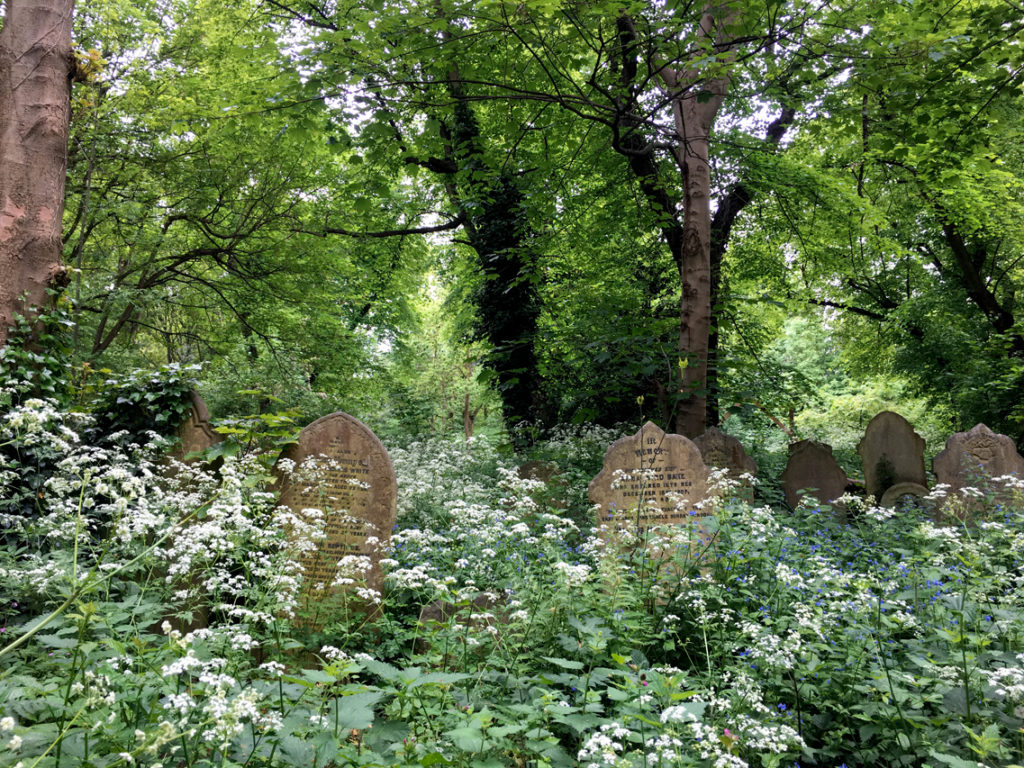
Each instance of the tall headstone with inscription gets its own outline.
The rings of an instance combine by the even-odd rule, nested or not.
[[[945,449],[934,457],[932,464],[937,481],[949,485],[954,493],[967,486],[982,487],[995,493],[996,500],[1001,502],[1009,499],[1013,495],[1003,486],[992,483],[993,479],[1008,475],[1024,478],[1024,459],[1018,453],[1012,439],[1005,435],[995,433],[984,424],[978,424],[967,432],[956,433],[947,439]]]
[[[803,440],[790,445],[787,465],[782,476],[782,482],[787,502],[793,508],[797,507],[803,495],[810,495],[824,503],[830,503],[844,493],[848,480],[846,473],[839,465],[833,456],[831,446],[812,440]]]
[[[924,459],[925,441],[904,417],[892,411],[883,411],[875,416],[868,424],[864,436],[858,444],[857,450],[862,460],[866,491],[880,501],[897,495],[901,496],[910,495],[923,496],[928,493]],[[890,489],[895,489],[892,493],[886,496]]]
[[[706,466],[726,470],[730,479],[740,482],[739,490],[741,498],[752,499],[753,490],[750,484],[742,479],[743,475],[757,476],[757,464],[747,453],[738,439],[721,431],[716,427],[711,427],[694,441],[701,453]]]
[[[636,434],[616,440],[606,452],[602,470],[591,482],[588,489],[591,502],[599,506],[597,524],[635,525],[642,530],[652,525],[685,524],[699,520],[711,511],[699,504],[708,498],[708,470],[696,445],[685,437],[666,433],[652,422],[647,422]]]
[[[307,459],[315,459],[315,465],[307,479],[300,469],[290,475],[278,472],[282,485],[279,503],[301,515],[303,509],[315,508],[325,512],[325,537],[314,550],[301,553],[299,561],[304,570],[303,590],[299,600],[298,621],[318,629],[345,607],[366,602],[359,595],[360,587],[380,591],[383,579],[380,563],[382,553],[389,543],[396,516],[397,482],[392,462],[380,440],[362,422],[343,412],[337,412],[316,420],[300,432],[297,443],[284,452],[281,459],[290,459],[300,468]]]

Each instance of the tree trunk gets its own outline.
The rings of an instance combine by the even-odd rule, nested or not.
[[[3,26],[0,30],[0,276],[0,347],[7,342],[8,329],[15,313],[26,314],[29,307],[42,307],[47,303],[47,287],[64,287],[68,281],[61,260],[61,236],[70,113],[70,91],[73,60],[71,53],[71,23],[74,0],[6,0]]]
[[[707,395],[708,343],[711,326],[710,199],[710,177],[708,135],[712,116],[704,116],[701,104],[692,97],[686,100],[677,99],[675,103],[676,120],[680,143],[677,148],[677,160],[682,171],[684,197],[683,242],[679,267],[681,289],[680,312],[679,357],[685,366],[681,372],[681,396],[676,417],[676,432],[692,438],[704,433]]]
[[[675,432],[689,437],[697,437],[705,431],[707,403],[709,337],[712,325],[712,295],[709,137],[711,128],[729,85],[728,75],[705,80],[699,71],[678,70],[665,66],[658,72],[671,96],[676,134],[675,157],[683,179],[683,240],[678,263],[681,287],[679,353],[681,365],[680,399],[676,417]],[[709,12],[704,12],[697,35],[702,38],[716,38],[716,45],[725,46],[723,29],[729,18],[718,20]]]

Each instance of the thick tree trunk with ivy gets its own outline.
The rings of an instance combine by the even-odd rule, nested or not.
[[[536,351],[537,330],[541,307],[535,280],[536,271],[535,256],[529,247],[530,231],[523,195],[512,175],[503,170],[496,173],[486,165],[477,120],[461,91],[461,84],[454,69],[449,85],[455,101],[448,139],[453,166],[465,172],[450,185],[450,194],[459,211],[469,243],[477,254],[484,279],[473,296],[478,310],[476,333],[493,347],[483,364],[494,372],[502,405],[503,418],[516,444],[522,446],[530,442],[529,434],[514,430],[524,424],[547,426],[551,415],[546,407]]]
[[[6,344],[8,328],[15,313],[25,313],[27,307],[43,307],[47,301],[47,287],[63,287],[67,279],[61,261],[61,234],[70,111],[70,90],[73,61],[71,50],[71,22],[74,0],[6,0],[0,38],[0,277],[0,345]]]

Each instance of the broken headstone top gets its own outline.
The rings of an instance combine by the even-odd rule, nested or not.
[[[174,457],[183,460],[188,454],[204,450],[224,440],[224,436],[216,432],[210,424],[210,414],[205,402],[197,392],[191,391],[191,404],[188,417],[182,423],[178,430],[179,444],[172,453]]]

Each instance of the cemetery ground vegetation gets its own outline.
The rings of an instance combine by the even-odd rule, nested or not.
[[[792,512],[735,498],[727,487],[713,509],[711,542],[700,542],[687,526],[656,527],[638,536],[628,519],[596,531],[584,489],[617,431],[566,427],[539,445],[538,456],[557,463],[564,475],[548,484],[518,478],[517,457],[486,436],[412,440],[389,446],[399,478],[399,512],[380,594],[353,594],[351,609],[315,630],[291,618],[304,593],[296,549],[319,537],[317,518],[277,507],[264,452],[279,438],[252,429],[213,462],[178,463],[166,458],[164,437],[125,430],[101,442],[88,438],[104,409],[68,408],[57,399],[20,391],[8,380],[2,419],[4,500],[0,549],[0,721],[0,765],[453,766],[998,766],[1018,764],[1024,753],[1024,616],[1021,610],[1024,490],[1014,477],[1011,502],[985,501],[971,524],[936,525],[927,505],[946,504],[951,517],[972,497],[940,498],[897,511],[851,499],[845,524],[813,500]],[[173,391],[182,374],[170,371],[165,391]]]

